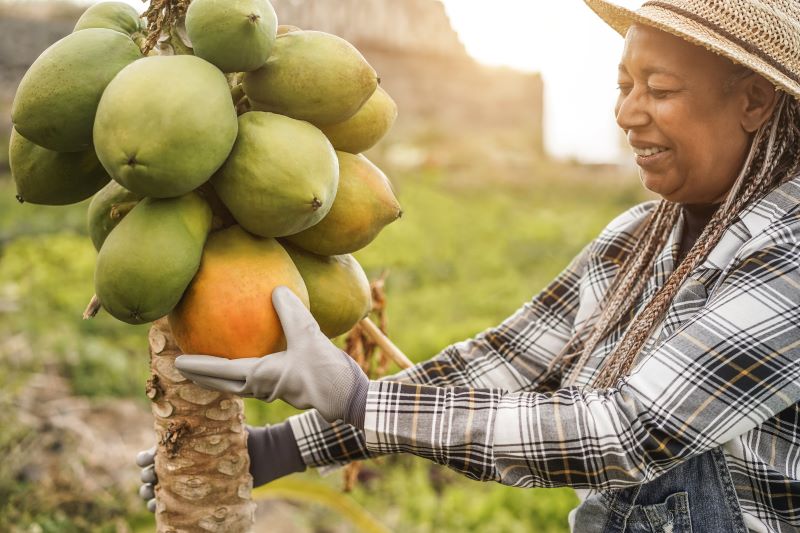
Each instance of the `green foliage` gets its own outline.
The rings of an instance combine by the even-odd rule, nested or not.
[[[16,310],[4,316],[0,326],[0,335],[7,337],[18,335],[24,338],[23,348],[13,359],[1,352],[0,378],[6,372],[17,376],[55,366],[60,369],[60,374],[70,377],[74,393],[82,395],[134,396],[141,393],[144,381],[149,373],[145,346],[146,326],[134,328],[117,322],[103,313],[91,321],[82,320],[81,315],[93,292],[93,275],[94,251],[86,236],[64,231],[60,234],[17,238],[5,247],[0,258],[0,298],[6,306]]]
[[[31,236],[43,234],[61,233],[67,231],[83,234],[87,232],[86,211],[88,207],[88,200],[71,206],[44,206],[27,203],[20,204],[15,198],[16,190],[13,180],[7,175],[0,174],[0,254],[4,245],[20,236]]]
[[[578,503],[570,489],[522,489],[468,480],[445,468],[414,457],[400,456],[384,462],[381,466],[369,468],[379,476],[368,483],[358,485],[352,496],[374,514],[382,518],[391,530],[413,533],[488,531],[503,533],[534,531],[545,533],[566,531],[566,514]]]
[[[286,477],[255,489],[253,493],[253,500],[260,501],[271,499],[286,499],[302,503],[315,503],[324,506],[345,518],[362,533],[389,533],[385,526],[379,522],[364,508],[356,504],[352,499],[323,483],[306,481],[293,477]]]

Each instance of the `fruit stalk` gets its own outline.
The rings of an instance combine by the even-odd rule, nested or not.
[[[369,317],[362,319],[360,324],[367,336],[376,344],[402,369],[406,369],[412,367],[413,363],[378,327]]]
[[[237,396],[204,389],[185,379],[174,367],[174,359],[181,354],[165,318],[153,323],[149,333],[151,375],[146,388],[147,396],[151,399],[158,442],[155,465],[158,482],[155,489],[157,504],[155,513],[157,533],[175,533],[181,531],[200,531],[238,533],[249,531],[253,524],[255,504],[250,497],[252,486],[243,417],[243,400]]]

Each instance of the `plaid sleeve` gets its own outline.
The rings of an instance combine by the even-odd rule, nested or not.
[[[796,244],[775,246],[752,253],[728,274],[703,309],[641,360],[629,376],[621,380],[616,388],[599,391],[569,387],[552,394],[457,387],[449,388],[387,382],[371,382],[368,396],[365,426],[365,446],[372,453],[411,452],[455,469],[470,477],[518,486],[572,486],[578,488],[619,488],[649,480],[693,456],[720,445],[748,431],[800,400],[800,279],[798,268],[800,247]]]
[[[383,379],[395,382],[433,385],[439,387],[501,388],[506,391],[531,390],[538,385],[550,361],[564,345],[569,337],[579,301],[579,283],[590,257],[591,242],[549,285],[502,323],[481,333],[477,337],[450,346],[431,359]],[[362,431],[341,422],[329,424],[314,410],[289,418],[302,458],[308,466],[321,466],[344,463],[374,456],[376,452],[367,449]]]

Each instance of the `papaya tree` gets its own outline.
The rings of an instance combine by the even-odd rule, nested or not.
[[[252,478],[249,473],[249,458],[247,452],[243,400],[233,395],[206,390],[187,380],[175,369],[174,362],[180,352],[167,322],[165,317],[153,323],[149,333],[149,343],[151,375],[146,384],[146,393],[152,404],[157,442],[155,469],[157,475],[155,520],[157,532],[198,531],[241,533],[251,530],[254,519],[255,503],[251,500]],[[152,0],[145,14],[148,33],[142,44],[144,54],[174,54],[191,53],[184,29],[184,19],[190,0]]]

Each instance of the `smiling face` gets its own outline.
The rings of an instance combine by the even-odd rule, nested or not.
[[[734,182],[746,158],[755,124],[748,120],[752,105],[748,95],[748,78],[760,77],[720,56],[665,32],[644,25],[634,25],[628,30],[618,76],[620,91],[615,110],[616,119],[634,150],[641,180],[646,188],[673,202],[688,203],[715,203],[721,201]]]

